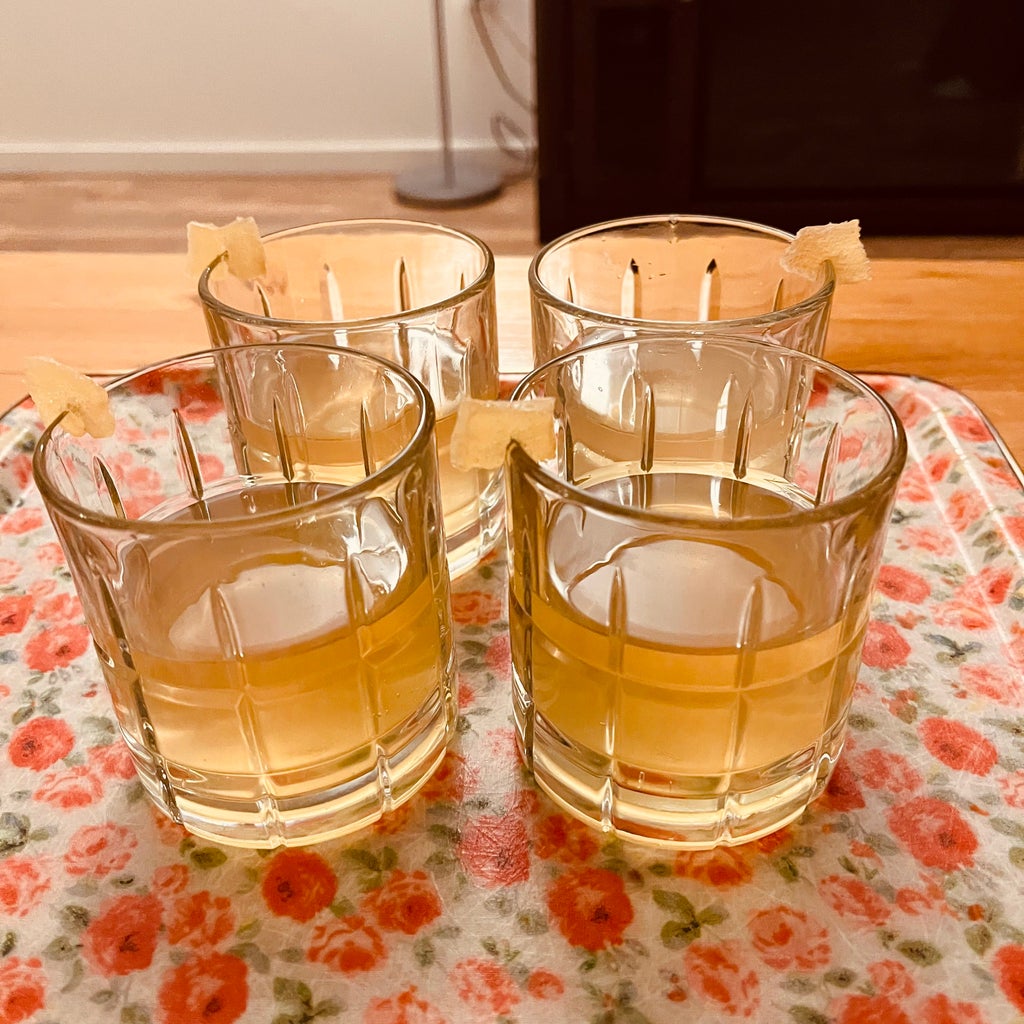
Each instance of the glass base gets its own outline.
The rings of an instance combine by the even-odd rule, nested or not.
[[[842,749],[846,725],[845,716],[813,747],[761,771],[703,778],[685,777],[661,780],[661,785],[640,790],[629,783],[646,777],[643,768],[615,763],[592,751],[579,750],[535,715],[516,676],[514,690],[514,715],[519,749],[539,786],[566,812],[601,831],[629,841],[662,848],[702,850],[745,844],[771,833],[796,820],[825,789]]]
[[[443,759],[454,732],[458,706],[455,693],[446,686],[446,696],[423,707],[413,738],[371,770],[325,789],[311,788],[303,793],[275,794],[269,779],[260,788],[266,795],[254,800],[231,792],[231,779],[216,778],[200,779],[193,773],[179,773],[171,764],[162,769],[154,759],[125,736],[135,761],[137,772],[150,799],[167,815],[195,835],[228,846],[259,849],[311,845],[363,829],[406,802],[424,786]]]

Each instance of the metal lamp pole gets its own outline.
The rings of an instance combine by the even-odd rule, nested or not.
[[[440,167],[418,168],[399,176],[395,184],[396,197],[401,201],[414,205],[433,206],[459,206],[486,201],[501,192],[502,180],[498,174],[464,161],[456,161],[451,144],[451,108],[447,46],[444,10],[444,0],[434,0],[435,41],[437,61],[442,160]]]

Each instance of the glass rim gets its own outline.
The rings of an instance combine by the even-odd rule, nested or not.
[[[588,236],[606,231],[643,225],[676,222],[732,227],[771,237],[788,243],[793,241],[794,235],[781,229],[751,221],[703,214],[650,214],[609,220],[576,229],[550,241],[535,254],[528,268],[528,280],[531,296],[541,299],[561,312],[575,317],[588,316],[614,326],[637,327],[682,331],[697,334],[723,329],[732,330],[777,324],[814,311],[832,297],[837,283],[835,269],[831,260],[823,260],[825,280],[814,293],[798,302],[778,310],[770,310],[755,316],[707,321],[661,320],[625,317],[569,302],[549,289],[540,277],[540,266],[544,259],[558,249]]]
[[[486,243],[472,233],[433,222],[396,218],[356,218],[330,221],[313,222],[283,229],[260,236],[264,244],[284,238],[310,233],[316,229],[382,227],[389,229],[426,229],[467,242],[484,257],[484,265],[480,273],[462,289],[439,301],[391,314],[368,318],[337,320],[299,320],[248,312],[227,304],[213,293],[210,286],[211,274],[226,257],[225,253],[220,254],[201,272],[197,287],[203,306],[226,318],[251,326],[290,330],[298,333],[346,329],[350,330],[411,323],[427,315],[458,305],[482,293],[494,278],[495,268],[494,254]]]
[[[411,437],[393,457],[357,483],[342,486],[340,491],[278,510],[214,520],[174,521],[140,518],[124,518],[87,508],[64,494],[54,482],[44,463],[45,457],[54,446],[54,430],[60,425],[65,413],[46,426],[36,442],[32,457],[33,478],[46,507],[51,506],[68,518],[92,527],[151,535],[200,534],[214,530],[244,530],[292,520],[296,517],[346,504],[353,498],[357,499],[401,473],[408,462],[422,453],[434,435],[435,411],[428,390],[414,375],[403,367],[370,353],[336,346],[291,341],[283,342],[249,343],[195,351],[156,362],[119,376],[101,385],[108,392],[132,382],[150,373],[165,370],[178,365],[226,359],[236,352],[250,355],[255,351],[282,351],[310,350],[375,363],[407,383],[418,401],[419,415]]]
[[[838,519],[878,500],[891,485],[894,489],[907,461],[907,438],[901,421],[886,399],[854,374],[817,356],[784,347],[772,342],[732,335],[702,337],[654,336],[612,339],[563,352],[526,374],[517,384],[510,397],[510,401],[526,398],[533,385],[558,367],[592,352],[633,345],[680,344],[693,348],[715,346],[773,351],[789,361],[809,364],[827,372],[876,404],[889,427],[891,449],[885,463],[863,484],[850,494],[828,502],[775,515],[746,516],[734,519],[699,519],[632,508],[596,496],[585,488],[571,483],[545,468],[514,440],[509,444],[507,462],[518,471],[542,484],[564,499],[622,520],[727,533],[740,530],[789,528],[804,523],[819,523]]]

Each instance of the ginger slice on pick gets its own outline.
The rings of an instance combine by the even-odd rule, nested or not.
[[[30,395],[43,421],[48,424],[56,420],[62,413],[66,413],[61,425],[69,434],[78,437],[88,433],[95,438],[110,437],[114,432],[114,420],[107,391],[92,379],[49,357],[33,356],[26,360],[25,373]]]
[[[452,466],[458,470],[482,469],[491,470],[503,465],[507,446],[514,440],[522,446],[528,455],[539,461],[553,457],[555,453],[554,398],[541,398],[516,401],[466,399],[460,403],[451,439],[450,456]]]
[[[860,237],[860,222],[856,219],[843,222],[804,227],[797,232],[793,240],[782,255],[781,262],[783,269],[809,278],[815,278],[824,260],[830,260],[835,270],[837,282],[853,283],[870,279],[870,264]]]
[[[254,217],[238,217],[233,221],[221,226],[193,221],[187,223],[188,268],[190,275],[197,278],[208,265],[222,253],[227,253],[227,267],[232,274],[242,280],[252,280],[266,274],[266,260],[264,246]]]

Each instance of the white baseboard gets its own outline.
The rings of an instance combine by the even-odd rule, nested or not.
[[[335,174],[400,173],[441,159],[441,143],[426,143],[416,140],[398,140],[392,144],[374,140],[362,142],[277,142],[255,141],[248,143],[21,143],[0,141],[0,174],[71,173],[124,173]],[[490,140],[465,140],[452,143],[456,160],[469,160],[493,170],[508,170],[509,160]]]

